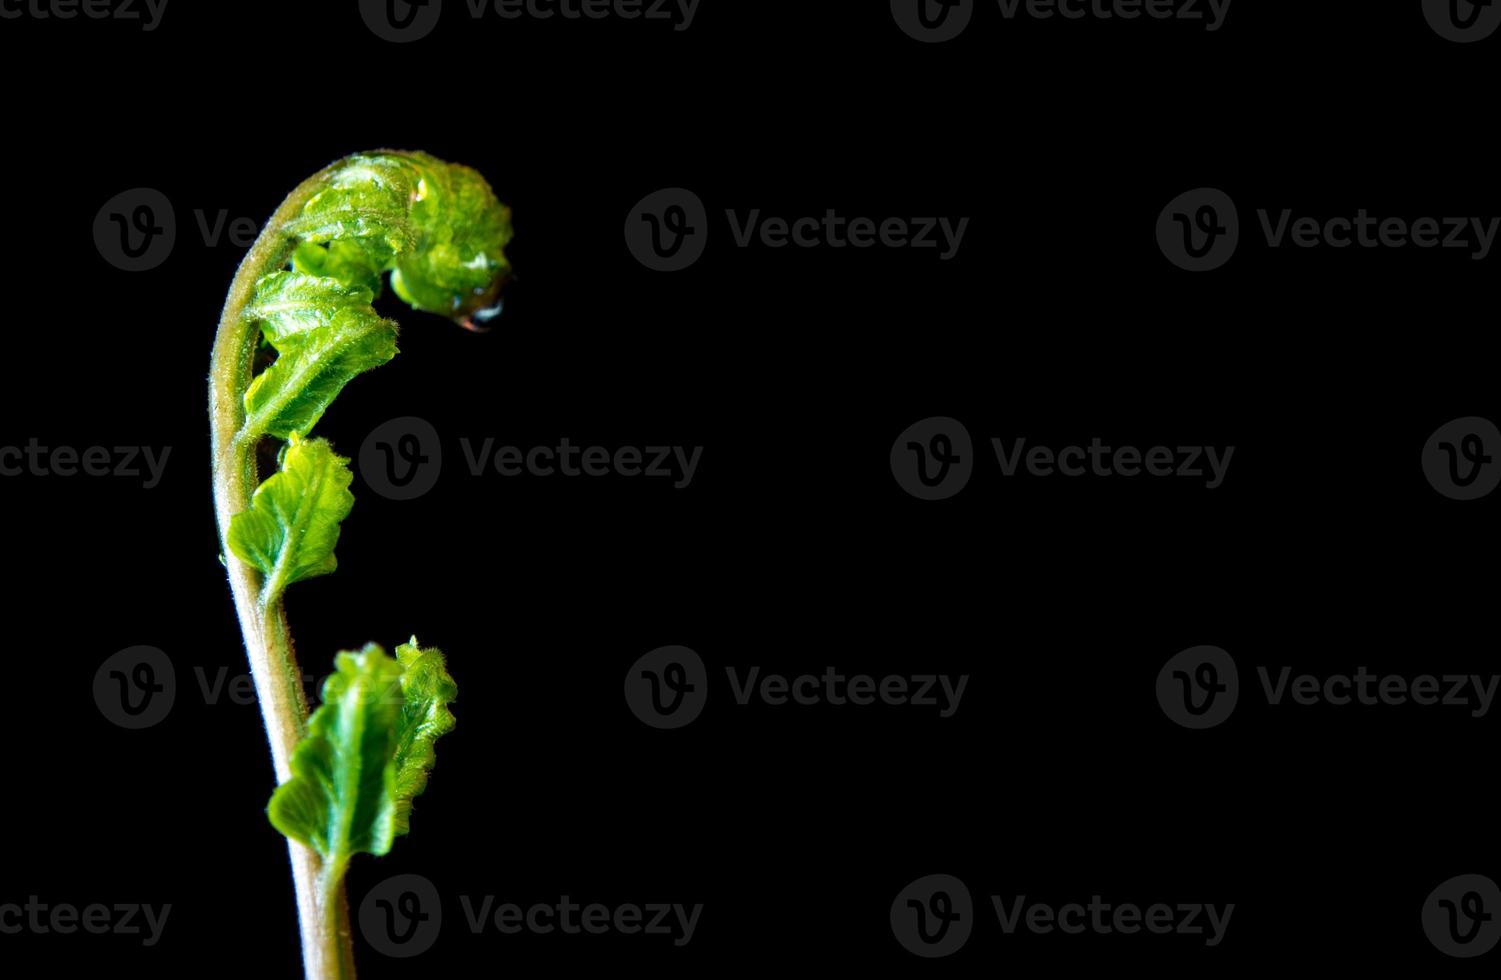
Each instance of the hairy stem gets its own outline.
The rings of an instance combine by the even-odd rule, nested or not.
[[[221,316],[212,358],[210,389],[214,499],[222,552],[268,737],[278,784],[291,778],[291,753],[307,731],[308,707],[279,589],[267,591],[260,572],[236,557],[227,542],[231,518],[249,509],[252,494],[257,486],[256,434],[247,430],[243,399],[251,380],[260,331],[242,315],[257,281],[289,263],[295,243],[284,228],[324,182],[331,166],[300,185],[276,211],[239,267]],[[355,977],[348,911],[340,875],[327,874],[317,852],[291,839],[288,843],[302,937],[302,948],[307,980],[351,980]]]

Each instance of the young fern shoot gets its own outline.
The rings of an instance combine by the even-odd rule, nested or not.
[[[210,378],[214,500],[223,556],[272,752],[278,786],[267,809],[272,824],[288,838],[308,980],[347,980],[355,975],[343,876],[354,853],[386,854],[396,836],[409,832],[412,799],[424,791],[434,759],[434,742],[455,724],[448,707],[457,691],[440,652],[411,642],[397,646],[394,659],[376,644],[338,654],[311,719],[285,611],[284,592],[297,581],[335,571],[340,523],[353,506],[349,462],[312,431],[344,386],[357,375],[387,362],[396,354],[397,326],[372,308],[387,272],[392,290],[414,309],[444,315],[471,329],[493,316],[510,269],[503,250],[511,238],[510,214],[478,172],[419,153],[375,151],[341,159],[297,187],[271,218],[236,273],[219,323]],[[280,440],[277,471],[261,482],[256,454],[267,440]],[[257,357],[269,346],[276,358],[256,374]]]

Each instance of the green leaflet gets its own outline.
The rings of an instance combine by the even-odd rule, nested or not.
[[[352,855],[363,852],[381,856],[389,851],[394,835],[396,806],[394,749],[402,701],[400,693],[401,665],[372,643],[358,653],[340,652],[335,659],[335,673],[325,681],[322,691],[323,704],[310,716],[308,734],[296,747],[291,762],[293,776],[274,791],[267,810],[271,823],[283,834],[316,850],[338,875]]]
[[[262,278],[256,284],[253,297],[245,309],[244,316],[258,323],[267,341],[283,355],[302,346],[309,336],[329,326],[341,310],[365,311],[372,316],[373,291],[367,286],[347,284],[339,279],[281,271]]]
[[[284,352],[251,383],[245,395],[246,428],[249,432],[287,438],[294,434],[306,434],[350,380],[360,373],[388,362],[396,353],[396,323],[378,317],[372,310],[347,307],[335,310],[327,324],[302,333],[300,341],[290,350]]]
[[[408,834],[413,799],[425,790],[430,770],[435,762],[434,745],[437,739],[453,729],[456,720],[447,705],[457,696],[457,685],[447,672],[442,652],[435,648],[421,650],[414,635],[408,643],[397,646],[397,659],[404,669],[401,682],[404,701],[398,727],[395,753],[396,773],[396,795],[395,834]]]
[[[424,791],[434,759],[434,741],[454,727],[454,719],[447,707],[458,691],[439,650],[421,650],[414,639],[398,647],[395,661],[374,643],[357,653],[340,652],[335,659],[336,671],[323,685],[323,704],[311,716],[308,736],[299,743],[292,757],[293,777],[276,789],[267,810],[272,824],[283,834],[312,848],[339,870],[354,853],[387,854],[395,836],[408,833],[412,800]]]
[[[286,233],[301,242],[316,244],[363,239],[374,249],[381,249],[390,254],[416,247],[416,237],[407,220],[409,206],[417,191],[418,176],[414,168],[396,155],[377,154],[348,157],[329,173],[323,187],[306,202],[301,213],[285,226]]]
[[[349,488],[353,478],[347,459],[335,454],[325,439],[304,440],[294,437],[282,452],[279,471],[264,482],[254,493],[249,510],[232,518],[228,535],[229,546],[237,557],[264,572],[269,591],[276,594],[293,582],[334,571],[337,564],[334,552],[340,523],[352,508],[354,498]]]
[[[393,290],[414,308],[458,319],[495,303],[510,269],[503,250],[513,236],[509,210],[499,203],[485,180],[475,171],[464,166],[443,164],[430,157],[414,157],[419,176],[417,195],[411,204],[410,223],[417,236],[418,248],[398,254],[391,278]]]
[[[396,353],[396,324],[379,316],[370,305],[382,289],[381,276],[390,271],[393,290],[413,307],[464,322],[495,303],[511,269],[503,251],[512,237],[510,214],[478,172],[419,153],[386,152],[351,156],[332,167],[297,215],[276,229],[292,240],[291,267],[259,278],[242,315],[256,324],[280,356],[251,382],[245,394],[245,437],[307,435],[345,385],[357,375],[389,361]]]
[[[334,280],[368,289],[375,297],[382,294],[381,273],[390,260],[392,253],[384,244],[366,239],[344,239],[321,244],[303,242],[294,252],[292,266],[296,272]]]
[[[295,271],[369,287],[378,294],[380,274],[391,271],[393,290],[413,308],[460,320],[494,303],[511,267],[503,251],[513,235],[509,213],[479,172],[420,153],[386,152],[350,156],[329,173],[325,185],[282,230],[297,241],[293,262]]]

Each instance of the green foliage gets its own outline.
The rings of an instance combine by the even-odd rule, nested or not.
[[[308,735],[299,743],[291,760],[293,776],[274,791],[267,814],[278,831],[316,850],[334,868],[343,868],[355,853],[387,854],[396,835],[408,833],[413,799],[425,790],[428,774],[435,761],[434,742],[455,725],[447,706],[458,692],[438,649],[421,650],[414,640],[397,648],[396,660],[374,643],[356,653],[340,652],[335,659],[336,671],[323,684],[323,703],[311,716]]]
[[[408,834],[413,799],[425,791],[430,770],[435,762],[434,746],[437,739],[453,729],[456,720],[447,705],[457,696],[457,685],[447,672],[443,655],[436,648],[421,650],[414,636],[409,643],[396,647],[397,659],[404,669],[401,679],[403,705],[398,724],[394,757],[396,768],[396,799],[395,834]]]
[[[511,238],[510,214],[478,172],[419,153],[382,151],[346,157],[299,187],[276,214],[236,276],[216,344],[209,405],[215,441],[215,493],[225,551],[240,561],[227,563],[252,664],[270,669],[281,696],[262,702],[275,749],[290,753],[291,776],[273,793],[266,812],[277,831],[319,853],[323,867],[310,884],[294,864],[300,891],[315,887],[322,908],[335,908],[348,862],[356,853],[386,854],[396,836],[409,833],[413,800],[426,790],[438,739],[455,726],[449,706],[458,692],[440,651],[403,643],[393,658],[377,645],[338,654],[306,733],[293,749],[287,744],[301,725],[301,691],[282,599],[288,585],[335,571],[340,526],[353,507],[350,462],[312,432],[349,381],[397,355],[397,324],[375,312],[388,273],[392,291],[410,306],[466,324],[492,313],[511,269],[503,251]],[[349,939],[323,922],[304,920],[309,976],[319,969],[353,975]],[[277,469],[246,497],[267,439],[282,439]],[[246,370],[252,351],[275,356],[256,375]]]
[[[341,869],[354,853],[386,854],[394,836],[395,798],[395,770],[393,752],[400,709],[400,665],[374,644],[357,653],[340,652],[335,659],[336,672],[323,684],[323,703],[310,717],[308,735],[298,744],[291,761],[293,777],[277,788],[267,809],[271,822],[281,833],[316,850],[330,865]]]
[[[349,513],[355,500],[349,489],[353,476],[346,459],[335,454],[326,439],[303,440],[295,436],[282,451],[279,470],[256,490],[249,510],[232,518],[227,538],[235,556],[262,571],[273,595],[296,581],[333,572],[337,565],[334,549],[340,533],[340,523]]]
[[[387,362],[396,355],[396,323],[378,317],[373,310],[344,308],[332,314],[328,323],[301,334],[299,343],[282,354],[251,383],[245,397],[247,431],[257,435],[267,434],[283,438],[309,432],[347,383],[358,374]]]
[[[396,353],[397,325],[377,315],[371,304],[382,291],[381,277],[389,271],[394,292],[414,308],[463,321],[494,305],[511,269],[503,251],[512,236],[509,212],[478,172],[419,153],[390,152],[354,155],[333,166],[293,218],[272,232],[292,239],[291,268],[272,271],[258,280],[241,315],[257,327],[279,356],[251,382],[245,394],[244,440],[309,434],[346,384],[359,374],[388,362]]]

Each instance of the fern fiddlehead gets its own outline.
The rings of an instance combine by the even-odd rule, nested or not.
[[[372,308],[388,274],[392,291],[416,310],[443,315],[473,330],[494,314],[510,268],[503,251],[511,237],[510,214],[478,172],[420,153],[379,151],[346,157],[305,181],[278,208],[239,267],[221,315],[209,377],[214,497],[223,557],[269,739],[278,786],[267,812],[273,824],[288,837],[308,980],[355,976],[342,876],[353,853],[383,854],[409,826],[412,798],[423,791],[433,759],[432,742],[454,724],[446,706],[456,691],[439,652],[404,643],[392,659],[378,645],[338,655],[319,710],[310,718],[284,606],[285,589],[302,579],[334,571],[339,525],[353,504],[349,463],[312,431],[341,389],[355,377],[396,355],[397,326]],[[256,456],[267,440],[281,440],[277,471],[261,482]],[[263,346],[276,356],[259,374],[254,369]]]

